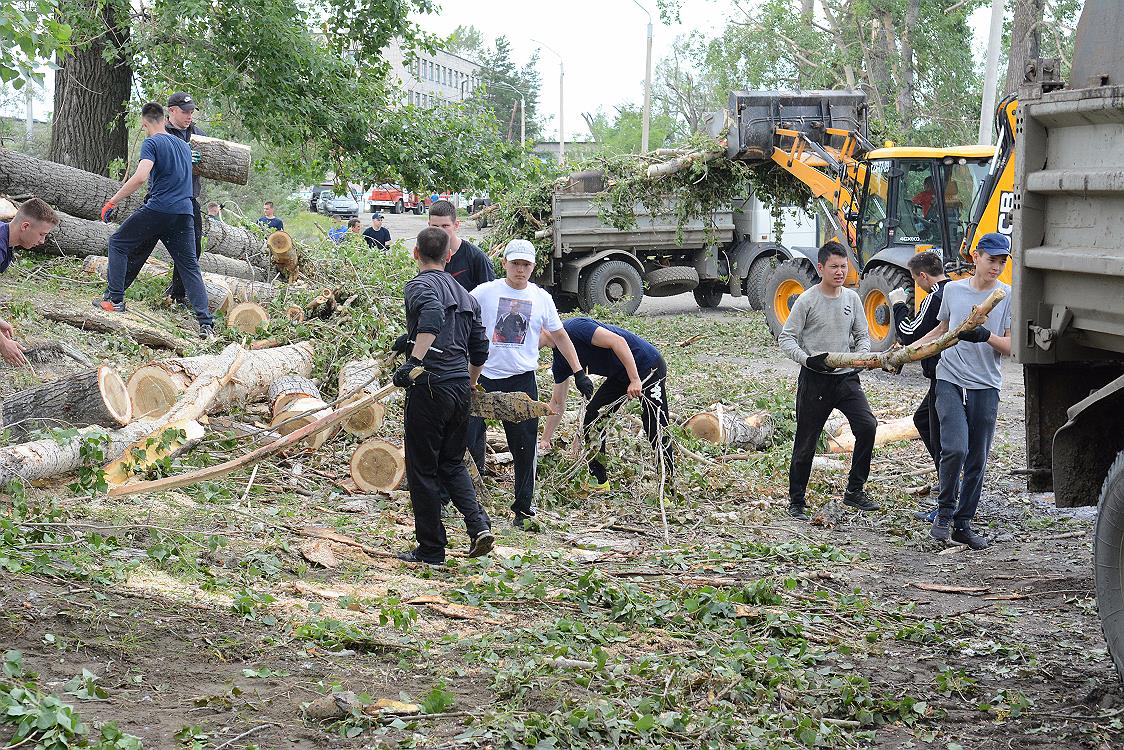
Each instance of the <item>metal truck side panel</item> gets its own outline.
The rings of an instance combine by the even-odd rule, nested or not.
[[[648,251],[678,251],[700,248],[710,244],[726,245],[733,239],[734,224],[732,210],[716,212],[710,221],[694,220],[685,225],[680,239],[675,218],[668,213],[654,214],[640,204],[635,205],[636,227],[621,231],[601,221],[592,194],[557,194],[553,195],[553,229],[554,257],[560,257],[564,252],[578,253],[616,249],[641,253]]]

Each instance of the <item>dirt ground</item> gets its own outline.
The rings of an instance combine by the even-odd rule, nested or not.
[[[89,725],[110,721],[151,748],[510,747],[934,748],[984,750],[1034,746],[1061,749],[1121,747],[1124,695],[1100,633],[1091,577],[1092,509],[1055,510],[1051,497],[1025,491],[1021,377],[1010,363],[998,432],[978,521],[994,544],[982,553],[934,545],[913,512],[930,506],[914,491],[934,480],[918,440],[877,448],[869,490],[884,509],[861,515],[838,504],[844,474],[817,470],[809,497],[823,524],[793,522],[784,512],[796,368],[780,356],[759,314],[736,304],[705,313],[674,300],[645,308],[627,324],[660,346],[669,360],[671,408],[677,422],[716,402],[774,415],[777,438],[768,450],[727,461],[722,450],[678,435],[676,494],[660,493],[660,478],[633,407],[614,420],[609,437],[611,494],[592,494],[583,487],[583,465],[572,453],[573,414],[562,425],[563,442],[540,464],[541,533],[518,532],[510,526],[510,466],[496,466],[487,503],[500,545],[490,558],[466,560],[463,526],[448,520],[453,555],[445,569],[410,568],[386,556],[411,546],[412,519],[406,494],[350,496],[340,487],[350,450],[344,438],[319,455],[296,455],[214,482],[151,496],[112,500],[54,485],[8,493],[0,529],[0,644],[18,652],[37,689],[71,703]],[[867,374],[863,382],[880,419],[909,415],[924,391],[919,372]],[[63,337],[127,370],[157,354],[43,321],[28,311],[20,325],[38,334]],[[309,526],[325,527],[367,545],[331,544],[338,565],[320,567],[303,556]],[[195,466],[226,459],[229,447],[210,441],[184,461]],[[29,383],[2,370],[0,392],[6,395]],[[400,430],[400,406],[392,404],[384,434]],[[75,682],[85,669],[101,693]]]

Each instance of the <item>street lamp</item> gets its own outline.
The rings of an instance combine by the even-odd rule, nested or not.
[[[525,124],[525,99],[523,94],[512,85],[502,81],[494,81],[495,85],[502,86],[510,89],[518,95],[520,99],[520,139],[521,149],[525,146],[526,141]]]
[[[632,1],[648,15],[646,49],[645,86],[642,120],[642,131],[641,154],[647,153],[649,149],[649,133],[651,86],[651,67],[653,36],[653,26],[651,14],[638,0]]]
[[[558,164],[564,164],[565,155],[564,116],[563,104],[564,106],[564,70],[562,56],[551,47],[540,41],[532,38],[530,41],[537,43],[558,57],[559,61],[559,147]]]

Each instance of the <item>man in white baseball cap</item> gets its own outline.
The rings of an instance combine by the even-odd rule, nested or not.
[[[482,320],[490,344],[488,357],[478,382],[489,392],[524,392],[537,401],[538,393],[535,375],[538,365],[540,335],[544,329],[549,331],[558,350],[572,369],[578,389],[587,399],[593,394],[593,384],[583,370],[576,351],[564,328],[553,300],[545,290],[530,281],[536,263],[536,248],[528,240],[514,239],[507,244],[503,254],[505,277],[476,286],[470,293],[480,303]],[[538,419],[521,422],[503,422],[515,469],[514,527],[533,531],[537,526],[533,502],[538,430]],[[469,425],[468,445],[480,471],[484,472],[485,428],[483,418],[471,417]]]

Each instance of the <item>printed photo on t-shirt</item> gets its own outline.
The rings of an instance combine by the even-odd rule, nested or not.
[[[524,344],[531,319],[532,307],[532,301],[504,297],[500,297],[498,302],[496,322],[492,339],[492,343],[497,345],[520,346]]]

